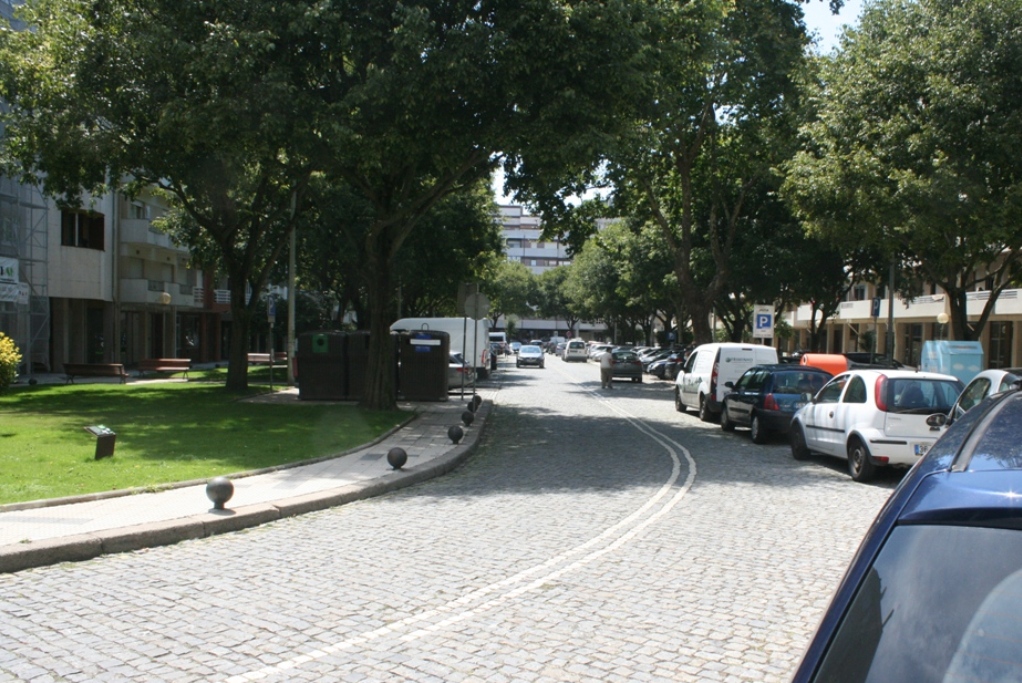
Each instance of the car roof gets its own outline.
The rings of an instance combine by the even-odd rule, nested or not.
[[[911,379],[913,378],[923,380],[944,380],[956,382],[960,382],[959,379],[951,375],[933,372],[899,369],[877,368],[860,368],[858,369],[851,369],[840,373],[834,377],[849,376],[856,376],[872,378],[878,377],[882,375],[891,379]]]
[[[779,363],[775,364],[762,364],[750,367],[747,372],[754,370],[767,370],[775,372],[811,372],[831,376],[831,373],[815,366],[805,365],[806,366],[789,363]]]

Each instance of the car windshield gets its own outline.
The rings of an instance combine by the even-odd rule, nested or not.
[[[847,611],[815,680],[831,683],[910,681],[914,683],[964,683],[972,681],[1022,681],[1022,643],[1018,638],[1018,615],[1022,613],[1022,534],[1013,530],[974,527],[910,525],[895,528]]]
[[[530,345],[526,345],[520,348],[520,353],[542,353],[541,349],[537,346]]]
[[[452,364],[464,364],[463,358],[460,352],[451,352],[449,355],[449,362]]]

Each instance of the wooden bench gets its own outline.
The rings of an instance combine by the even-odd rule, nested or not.
[[[74,377],[119,377],[122,384],[126,382],[128,375],[124,368],[123,364],[117,363],[64,363],[63,366],[66,377],[66,383],[74,383]]]
[[[140,360],[137,368],[140,376],[144,376],[145,373],[176,373],[183,372],[186,379],[191,368],[191,360],[179,358],[153,358]]]
[[[251,365],[270,365],[270,353],[249,353],[247,356],[247,362]],[[278,352],[273,355],[273,365],[286,365],[287,361],[287,354],[284,352]]]

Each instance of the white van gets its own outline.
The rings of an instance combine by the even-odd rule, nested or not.
[[[428,330],[448,333],[450,340],[450,352],[461,352],[466,361],[475,366],[478,377],[484,379],[488,377],[490,371],[489,320],[476,320],[457,317],[459,318],[403,318],[393,323],[390,327],[391,332],[409,332]]]
[[[586,344],[583,340],[577,339],[573,339],[567,342],[563,354],[563,360],[568,362],[577,361],[587,362],[588,358],[588,349]]]
[[[745,371],[754,365],[778,363],[776,348],[761,345],[732,343],[710,343],[697,346],[688,357],[683,368],[679,371],[675,383],[675,407],[681,413],[690,408],[697,411],[703,421],[713,421],[720,415],[723,397],[731,390],[725,386],[729,382],[736,382]]]

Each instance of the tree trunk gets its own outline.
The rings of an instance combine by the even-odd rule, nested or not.
[[[248,339],[251,325],[252,313],[248,306],[248,302],[245,297],[246,282],[230,276],[229,283],[231,294],[231,315],[232,319],[231,332],[228,360],[229,360],[226,389],[235,392],[242,392],[248,389],[247,375],[248,369],[247,355],[248,351]]]
[[[396,390],[392,368],[393,360],[390,332],[391,317],[389,313],[392,293],[391,288],[390,259],[378,253],[379,248],[377,244],[377,253],[369,254],[370,265],[369,292],[369,324],[370,337],[367,362],[365,391],[360,403],[361,407],[372,410],[397,410]]]

